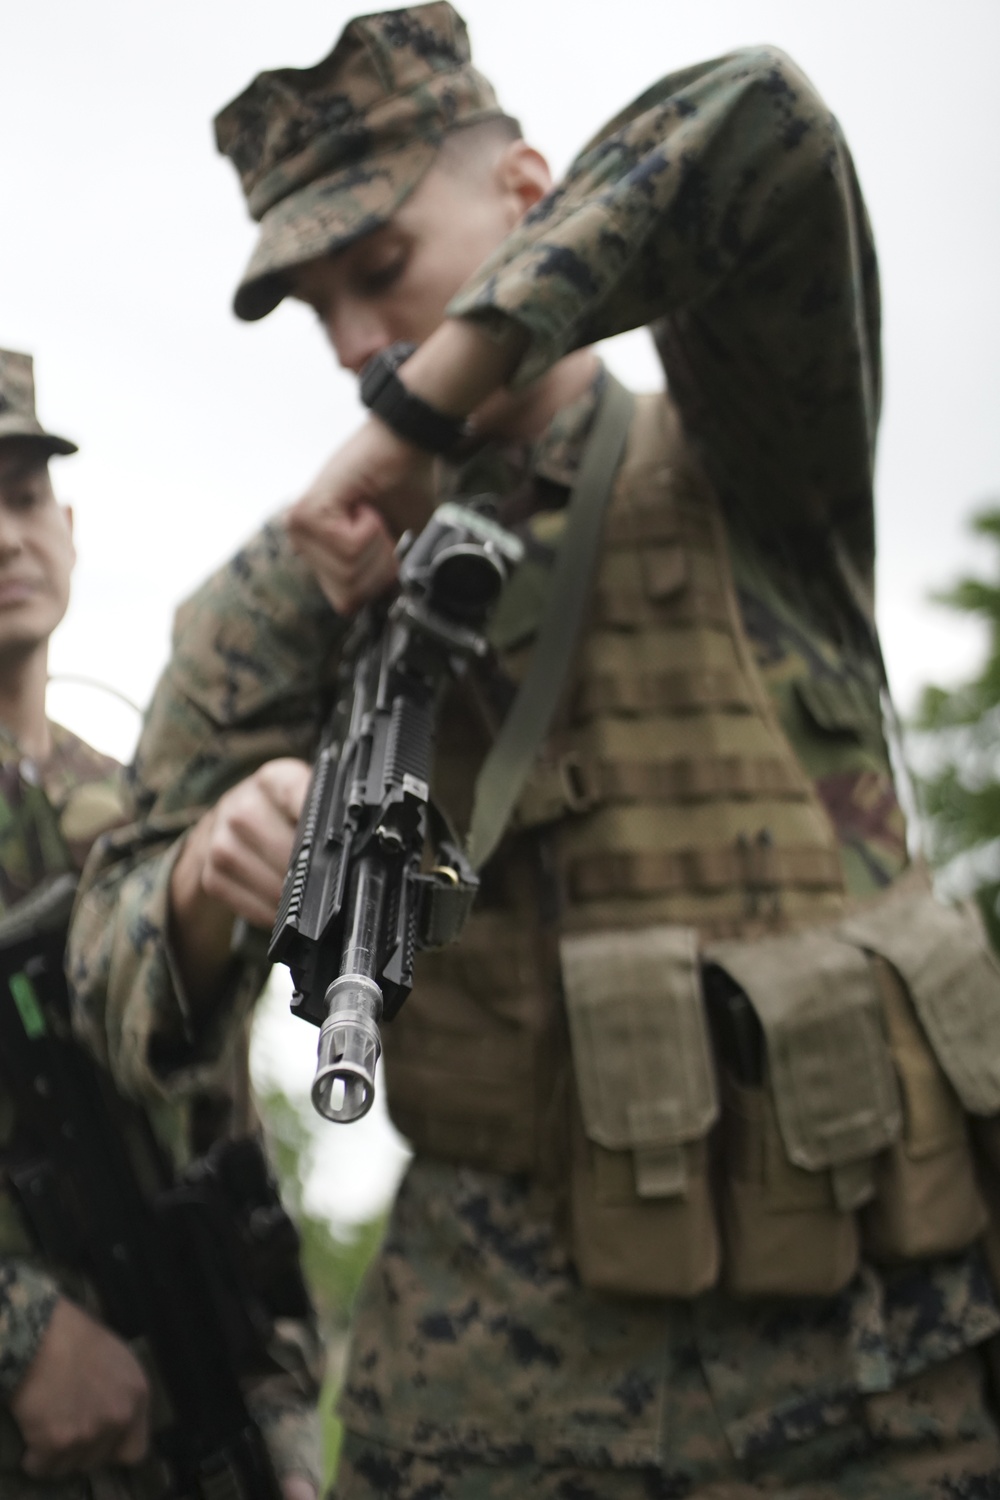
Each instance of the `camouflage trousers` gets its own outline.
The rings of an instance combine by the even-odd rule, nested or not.
[[[802,1443],[789,1445],[760,1465],[736,1462],[720,1443],[707,1444],[703,1458],[674,1473],[657,1467],[608,1469],[497,1463],[455,1455],[433,1458],[386,1447],[349,1432],[345,1437],[339,1471],[330,1500],[683,1500],[747,1500],[764,1495],[780,1500],[1000,1500],[1000,1431],[987,1401],[985,1359],[973,1350],[923,1372],[890,1393],[861,1400],[851,1420]]]

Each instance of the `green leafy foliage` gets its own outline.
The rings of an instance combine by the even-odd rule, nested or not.
[[[920,735],[918,747],[922,769],[918,783],[928,855],[934,865],[960,872],[959,884],[976,895],[995,944],[1000,947],[1000,651],[1000,508],[990,508],[974,516],[971,529],[992,544],[995,581],[967,576],[936,596],[937,601],[981,622],[986,632],[986,653],[982,668],[971,680],[951,688],[930,685],[924,690],[915,722]]]

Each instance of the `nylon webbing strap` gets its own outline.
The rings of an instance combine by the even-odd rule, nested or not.
[[[608,373],[602,399],[570,499],[567,521],[533,655],[514,702],[484,762],[477,781],[468,843],[470,863],[478,870],[486,863],[504,832],[538,752],[549,731],[568,672],[590,594],[605,512],[632,416],[633,397]]]

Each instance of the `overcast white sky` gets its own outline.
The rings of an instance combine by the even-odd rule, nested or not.
[[[76,506],[80,562],[72,613],[53,645],[54,670],[97,676],[144,702],[165,658],[173,606],[263,517],[296,494],[359,416],[352,380],[337,371],[309,313],[288,303],[258,326],[237,324],[228,303],[253,238],[232,168],[213,152],[210,117],[260,69],[313,63],[325,54],[354,7],[320,0],[183,0],[144,6],[132,0],[5,0],[0,35],[0,345],[36,354],[42,420],[81,443],[81,454],[55,469],[58,488]],[[978,558],[963,529],[969,512],[1000,491],[1000,88],[1000,4],[991,0],[736,0],[464,0],[477,62],[558,170],[599,124],[663,72],[743,44],[768,41],[787,49],[812,77],[846,128],[873,219],[881,258],[885,312],[886,400],[879,459],[879,611],[891,675],[904,710],[922,681],[955,678],[975,660],[979,637],[926,603],[926,593]],[[98,744],[127,755],[135,717],[92,690],[53,689],[52,710]],[[359,1195],[356,1170],[331,1166],[329,1199],[344,1213],[362,1212],[383,1189],[385,1153],[376,1125]],[[659,374],[640,332],[608,348],[610,363],[633,384],[649,386]],[[264,1049],[273,1058],[290,1023],[276,1017]]]

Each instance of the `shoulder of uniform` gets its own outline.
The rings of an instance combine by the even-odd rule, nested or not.
[[[50,760],[73,769],[80,778],[94,779],[114,776],[123,768],[115,758],[99,751],[66,727],[53,720],[48,720],[53,749]]]
[[[73,850],[87,847],[102,833],[128,820],[128,805],[120,765],[114,758],[99,751],[64,726],[50,721],[53,751],[42,771],[45,790],[58,815],[62,835]]]

